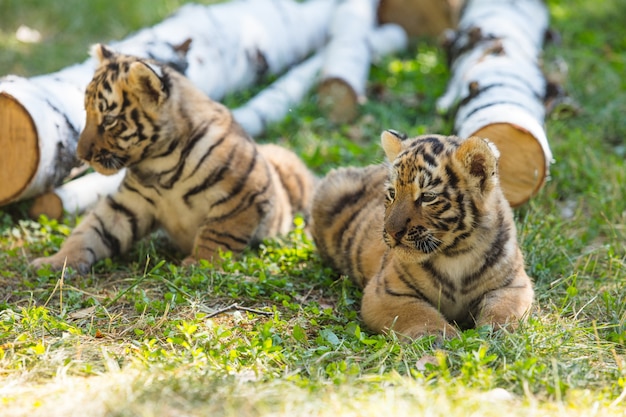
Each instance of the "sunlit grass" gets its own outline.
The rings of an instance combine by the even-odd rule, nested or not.
[[[228,254],[222,272],[205,263],[189,268],[180,266],[181,257],[160,234],[143,241],[122,257],[100,261],[88,276],[27,269],[30,258],[55,252],[76,223],[71,216],[60,222],[47,219],[27,220],[28,201],[3,208],[0,212],[0,395],[0,415],[217,416],[277,415],[292,416],[380,415],[485,416],[620,416],[626,413],[626,288],[625,111],[626,30],[619,18],[626,10],[624,1],[549,1],[553,25],[562,35],[562,44],[546,45],[544,61],[548,67],[561,60],[567,64],[563,85],[582,111],[572,116],[554,115],[547,118],[546,129],[555,158],[549,182],[531,202],[516,211],[519,240],[525,254],[528,273],[535,279],[537,302],[527,323],[515,333],[493,332],[487,328],[465,331],[460,338],[440,344],[428,337],[406,345],[391,335],[374,335],[364,329],[358,313],[361,293],[350,281],[333,273],[322,264],[301,220],[290,236],[265,242],[236,260]],[[436,115],[435,100],[444,92],[449,75],[444,54],[435,41],[419,40],[411,51],[379,61],[370,69],[368,99],[355,123],[332,126],[319,111],[314,91],[281,122],[271,126],[259,140],[293,148],[319,176],[341,165],[365,165],[383,160],[378,138],[382,129],[392,128],[413,135],[431,132],[451,133],[450,121]],[[184,2],[167,0],[126,2],[119,0],[48,2],[29,0],[3,0],[0,4],[0,74],[16,73],[25,76],[51,72],[84,59],[90,43],[119,39],[163,19]],[[15,34],[21,23],[41,32],[41,42],[28,44],[17,40]],[[254,93],[247,90],[224,99],[229,106],[239,106]]]

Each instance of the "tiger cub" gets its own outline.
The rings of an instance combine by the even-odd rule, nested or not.
[[[98,260],[128,251],[133,243],[158,227],[162,228],[182,251],[189,255],[184,262],[191,263],[200,259],[219,261],[216,256],[219,250],[237,252],[267,237],[288,232],[293,224],[294,215],[299,212],[306,216],[309,212],[315,180],[312,174],[294,153],[276,145],[257,145],[234,120],[230,111],[224,106],[210,99],[181,74],[168,67],[154,62],[116,53],[102,45],[94,45],[92,53],[99,63],[85,95],[86,123],[77,146],[78,156],[89,163],[100,173],[107,175],[126,168],[125,177],[117,192],[99,202],[77,227],[54,256],[34,259],[33,266],[40,269],[45,263],[55,269],[62,268],[67,258],[67,264],[83,274]]]
[[[366,325],[375,332],[392,330],[409,339],[432,334],[442,337],[456,337],[458,329],[489,324],[497,328],[507,325],[515,327],[517,321],[524,318],[532,303],[534,294],[531,281],[524,269],[524,261],[516,240],[516,231],[511,209],[499,186],[497,172],[497,150],[485,140],[475,137],[463,141],[453,136],[430,135],[407,139],[393,131],[384,131],[381,140],[389,164],[357,168],[343,168],[332,171],[322,180],[314,196],[312,212],[312,233],[323,260],[340,272],[349,276],[364,289],[361,314]]]

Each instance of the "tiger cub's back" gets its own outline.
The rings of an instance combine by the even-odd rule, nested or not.
[[[348,167],[332,170],[320,183],[315,194],[312,211],[312,233],[322,259],[336,270],[349,276],[362,287],[379,270],[386,247],[382,239],[382,225],[384,213],[383,194],[388,172],[383,165],[373,165],[363,168]]]

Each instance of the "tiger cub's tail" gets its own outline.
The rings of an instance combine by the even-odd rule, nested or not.
[[[313,221],[311,231],[319,252],[324,262],[331,266],[340,273],[349,275],[362,287],[379,269],[386,247],[382,238],[382,227],[384,211],[385,185],[388,173],[386,167],[381,165],[362,168],[341,168],[331,171],[318,185],[314,198],[312,212]],[[371,249],[365,254],[364,247]]]

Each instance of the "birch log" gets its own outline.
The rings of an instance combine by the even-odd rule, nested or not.
[[[330,40],[326,49],[322,71],[322,79],[318,89],[319,104],[331,121],[339,123],[351,121],[356,117],[358,104],[365,100],[365,87],[369,72],[370,64],[370,50],[367,37],[376,23],[376,10],[380,0],[343,0],[334,13],[330,29]]]
[[[242,107],[233,110],[234,117],[250,135],[255,136],[262,134],[265,130],[268,124],[280,121],[290,112],[291,107],[300,103],[305,95],[319,80],[320,74],[324,61],[327,56],[326,50],[323,49],[302,63],[292,68],[267,88],[263,90]],[[370,31],[366,36],[367,54],[374,61],[394,52],[400,51],[406,48],[408,40],[405,32],[400,26],[393,24],[386,24]]]
[[[293,106],[297,105],[319,79],[319,74],[323,63],[324,49],[303,62],[293,67],[277,80],[243,106],[233,110],[234,117],[250,135],[255,136],[262,134],[269,123],[277,122],[285,118]],[[50,192],[36,196],[29,212],[31,217],[37,218],[44,213],[48,218],[60,219],[64,212],[77,213],[83,212],[91,206],[102,196],[114,193],[123,179],[123,174],[106,177],[96,172],[66,183]],[[367,35],[371,54],[374,60],[407,47],[407,38],[403,29],[397,25],[387,24],[375,29]]]
[[[524,203],[541,188],[547,178],[552,156],[543,126],[545,113],[543,101],[546,90],[546,82],[539,65],[544,35],[548,26],[548,12],[546,4],[541,0],[469,0],[464,8],[457,31],[450,37],[448,47],[452,75],[445,94],[437,101],[438,111],[455,115],[455,131],[460,137],[479,136],[490,139],[500,150],[500,176],[504,192],[511,205],[515,207]]]
[[[291,0],[235,0],[231,2],[207,6],[191,4],[181,7],[178,12],[151,28],[144,29],[124,40],[110,45],[116,51],[159,60],[168,63],[185,73],[201,90],[217,101],[228,93],[250,86],[266,74],[277,74],[319,48],[326,42],[328,27],[337,0],[312,0],[302,3]],[[83,91],[92,76],[95,64],[92,59],[54,73],[27,79],[11,75],[0,79],[0,196],[0,205],[38,195],[58,185],[77,162],[75,155],[76,142],[84,124]]]

